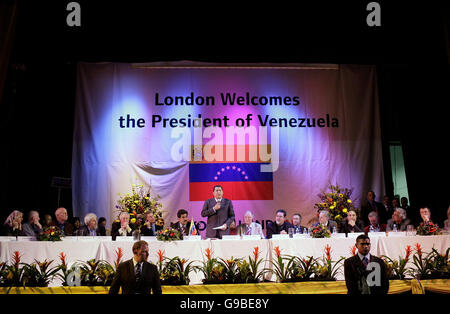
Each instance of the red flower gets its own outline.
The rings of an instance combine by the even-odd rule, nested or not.
[[[21,257],[24,255],[20,255],[19,251],[15,251],[13,257],[13,263],[14,263],[16,268],[18,268],[20,263]]]
[[[212,252],[210,248],[206,248],[208,249],[205,249],[205,256],[206,256],[208,260],[210,260],[212,255]]]
[[[122,248],[119,247],[115,252],[116,254],[116,263],[115,261],[116,269],[117,267],[120,263],[123,256],[123,253]]]
[[[325,248],[325,252],[327,257],[327,260],[330,261],[331,259],[331,246],[330,246],[327,244]]]
[[[281,253],[279,246],[276,246],[274,249],[275,253],[278,259],[279,257],[280,259]]]
[[[170,233],[169,236],[172,237],[174,236],[174,233]]]
[[[352,256],[355,256],[356,255],[356,251],[357,249],[355,244],[352,248],[351,246],[351,252]]]
[[[416,243],[416,250],[420,258],[422,257],[422,249],[420,244],[418,243]]]
[[[158,250],[157,254],[158,254],[160,262],[161,264],[164,258],[165,251]]]
[[[66,254],[65,256],[64,252],[61,252],[59,256],[60,259],[63,266],[67,265],[66,264]]]
[[[410,245],[407,245],[406,250],[406,254],[405,259],[407,262],[409,258],[412,251],[412,249]]]
[[[254,254],[255,262],[258,258],[259,254],[259,248],[257,245],[255,248],[254,246],[253,256]]]

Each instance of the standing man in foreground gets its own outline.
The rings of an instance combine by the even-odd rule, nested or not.
[[[359,235],[356,240],[356,246],[358,250],[357,254],[345,260],[344,265],[344,273],[348,294],[387,294],[389,290],[389,281],[387,277],[387,269],[383,260],[369,253],[371,247],[370,238],[366,235]]]
[[[213,193],[214,197],[205,201],[201,214],[202,217],[207,217],[206,234],[206,238],[217,238],[221,239],[223,234],[229,234],[229,230],[230,224],[235,220],[235,215],[232,204],[231,200],[223,198],[223,189],[221,185],[216,185],[213,189]]]
[[[129,260],[119,264],[108,294],[117,294],[122,287],[122,294],[150,294],[151,290],[155,294],[162,294],[161,284],[158,271],[156,266],[148,262],[147,259],[149,254],[148,243],[145,241],[136,241],[133,246],[133,258]]]

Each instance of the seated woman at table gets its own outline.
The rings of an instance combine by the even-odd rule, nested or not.
[[[347,217],[343,219],[341,223],[340,224],[339,232],[342,233],[350,233],[363,232],[363,228],[362,223],[361,221],[357,219],[357,215],[355,211],[351,210],[347,212]]]
[[[1,235],[6,236],[24,236],[26,235],[23,230],[22,225],[23,217],[23,213],[17,210],[14,210],[7,218],[4,223]]]
[[[394,225],[396,225],[397,229],[397,231],[406,231],[407,227],[407,226],[411,224],[410,220],[407,218],[405,209],[400,208],[396,208],[393,214],[391,219],[388,220],[386,230],[389,231],[393,231],[394,229]]]
[[[120,221],[113,222],[112,226],[111,231],[112,240],[116,240],[117,235],[118,236],[131,236],[133,231],[134,225],[130,225],[130,217],[129,213],[125,212],[121,212],[120,216],[119,214],[119,219]]]
[[[247,210],[244,214],[244,223],[239,225],[237,228],[237,234],[240,235],[259,235],[263,240],[265,237],[263,233],[262,228],[262,227],[259,223],[253,222],[254,216],[252,212]]]
[[[444,223],[444,230],[450,230],[450,205],[447,210],[447,218],[449,218],[445,220]]]

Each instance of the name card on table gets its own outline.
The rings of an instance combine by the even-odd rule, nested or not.
[[[289,234],[273,234],[272,237],[272,239],[289,239]]]
[[[260,240],[261,238],[261,236],[259,235],[242,235],[242,239],[245,240]]]
[[[349,233],[347,234],[347,238],[354,238],[356,239],[359,235],[363,235],[365,233],[361,232],[356,232],[358,233]]]
[[[386,232],[369,232],[368,235],[370,237],[386,237]]]
[[[75,241],[78,241],[78,237],[76,236],[65,236],[60,238],[62,239],[60,240],[65,241],[71,242]]]
[[[310,238],[312,237],[308,234],[304,234],[296,233],[297,234],[293,234],[293,238]]]
[[[332,232],[331,237],[332,238],[346,238],[346,237],[345,233],[335,233],[333,234]],[[350,234],[348,234],[349,236],[350,238]]]
[[[79,238],[78,236],[78,241],[90,242],[96,240],[97,237],[91,236],[80,236]]]
[[[98,239],[96,240],[105,241],[112,241],[112,237],[110,236],[98,236],[94,238]]]
[[[35,241],[36,239],[36,237],[32,236],[19,236],[17,239],[17,241]]]
[[[141,239],[142,240],[149,242],[151,242],[158,241],[156,236],[142,236]]]
[[[199,235],[196,235],[192,236],[183,236],[183,240],[186,241],[199,241],[201,240],[201,236]]]
[[[402,237],[406,236],[406,232],[389,232],[388,235],[388,237]]]
[[[125,242],[133,242],[134,240],[133,236],[117,236],[116,239],[116,241]]]
[[[222,238],[222,240],[240,240],[240,236],[238,235],[223,235]]]
[[[0,239],[0,241],[16,241],[16,237],[10,236],[1,236]]]

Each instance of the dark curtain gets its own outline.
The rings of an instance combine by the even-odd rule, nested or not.
[[[17,17],[17,1],[15,0],[5,1],[0,1],[0,100],[2,99],[3,93],[3,89],[6,78],[9,61],[13,44],[16,23]]]

